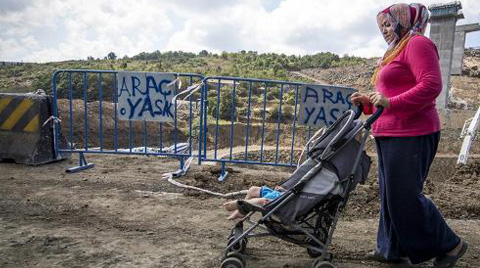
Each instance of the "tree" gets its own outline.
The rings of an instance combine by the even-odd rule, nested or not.
[[[199,52],[199,56],[205,57],[209,55],[209,52],[207,50],[203,50]]]
[[[117,57],[115,53],[114,52],[110,52],[109,54],[108,52],[107,58],[110,60],[116,60]]]
[[[224,59],[228,59],[228,53],[225,51],[224,50],[221,54],[221,57]]]

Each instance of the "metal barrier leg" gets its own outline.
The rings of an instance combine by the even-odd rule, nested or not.
[[[180,157],[180,169],[183,170],[184,168],[184,158],[182,157]]]
[[[184,161],[184,157],[180,157],[180,169],[174,172],[172,172],[172,175],[175,179],[175,177],[179,177],[185,175],[188,170],[190,165],[193,160],[193,157],[189,157],[186,161]]]
[[[221,166],[220,177],[217,179],[221,182],[223,182],[226,178],[228,174],[228,171],[226,171],[226,167],[225,162],[221,162]]]
[[[73,173],[90,168],[94,167],[94,164],[92,163],[87,163],[87,162],[83,153],[79,153],[79,166],[73,167],[66,170],[67,173]]]

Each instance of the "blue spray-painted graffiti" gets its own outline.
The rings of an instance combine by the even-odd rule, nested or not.
[[[175,84],[170,84],[176,78],[173,74],[126,72],[119,72],[117,77],[118,89],[118,115],[120,120],[139,120],[169,122],[173,122],[174,118],[174,107],[172,101],[175,91]]]
[[[299,119],[302,124],[319,127],[326,125],[331,125],[342,113],[353,107],[350,98],[351,94],[356,91],[351,88],[317,85],[306,85],[301,88],[300,110]]]

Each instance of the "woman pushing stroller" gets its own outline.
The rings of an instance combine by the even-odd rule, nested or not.
[[[383,36],[389,46],[372,77],[372,84],[375,88],[375,92],[368,95],[356,93],[351,98],[354,104],[363,104],[365,114],[371,113],[377,105],[385,108],[382,116],[374,123],[372,131],[377,149],[381,208],[377,240],[377,247],[370,257],[376,260],[386,262],[398,262],[408,259],[413,265],[434,258],[434,268],[453,267],[459,258],[466,252],[468,245],[452,231],[432,201],[423,195],[423,185],[427,177],[430,166],[435,156],[440,138],[440,122],[435,101],[442,89],[442,83],[438,53],[434,43],[423,35],[427,25],[429,16],[427,9],[421,4],[395,4],[378,13],[377,22]]]

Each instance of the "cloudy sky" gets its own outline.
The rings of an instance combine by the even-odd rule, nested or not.
[[[366,57],[381,56],[386,46],[376,26],[375,15],[378,11],[398,1],[378,0],[135,0],[0,0],[0,61],[46,62],[73,59],[85,59],[89,56],[104,58],[111,50],[121,58],[125,55],[132,56],[142,52],[183,50],[182,51],[198,52],[204,49],[218,53],[223,51],[234,52],[245,50],[301,55],[322,52],[332,52],[342,55],[346,54]],[[480,22],[480,0],[462,0],[464,19],[457,24]],[[480,47],[480,33],[469,33],[466,42],[466,47]],[[422,2],[426,5],[439,2],[429,0]]]

